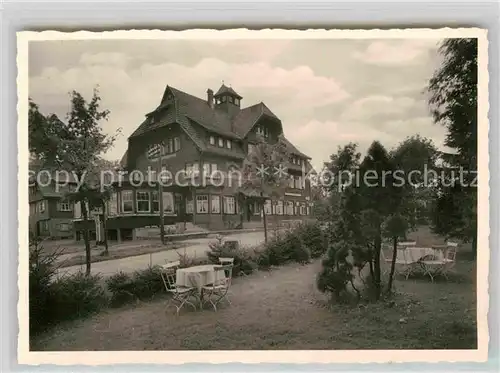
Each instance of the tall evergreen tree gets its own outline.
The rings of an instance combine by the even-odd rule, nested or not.
[[[444,60],[430,80],[428,89],[430,94],[429,103],[435,122],[446,127],[447,131],[445,145],[453,149],[454,153],[444,153],[442,157],[444,166],[448,172],[449,183],[437,186],[433,217],[433,227],[435,232],[467,241],[472,241],[472,248],[475,253],[477,234],[477,191],[475,185],[471,185],[476,176],[477,168],[477,39],[448,39],[442,43],[439,51]],[[462,177],[463,183],[459,179],[458,173],[461,167],[468,173]],[[451,170],[458,171],[453,176]]]

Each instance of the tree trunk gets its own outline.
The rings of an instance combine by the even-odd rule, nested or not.
[[[476,233],[472,238],[471,246],[473,258],[476,259],[477,255],[477,231]]]
[[[108,243],[107,234],[107,217],[106,204],[104,200],[102,201],[103,221],[103,241],[105,249],[105,255],[109,255]]]
[[[268,234],[267,219],[265,211],[265,200],[264,203],[261,203],[261,208],[263,220],[264,230],[264,238],[266,244],[268,241]],[[261,196],[263,196],[263,192],[260,192]]]
[[[91,272],[91,252],[89,232],[88,225],[88,213],[86,204],[84,199],[80,201],[83,218],[83,223],[84,227],[83,232],[83,236],[85,245],[86,261],[86,275],[89,276]]]
[[[391,262],[391,267],[388,282],[387,293],[390,294],[392,289],[393,279],[394,274],[395,270],[395,264],[397,256],[397,249],[398,237],[394,235],[393,240],[393,250]]]
[[[374,277],[375,293],[375,299],[378,300],[380,299],[381,291],[381,269],[380,265],[381,243],[381,236],[380,234],[376,237],[375,242],[375,248],[374,267],[374,271],[375,279]]]

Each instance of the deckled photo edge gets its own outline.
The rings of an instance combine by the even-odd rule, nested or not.
[[[178,31],[136,30],[96,32],[81,31],[70,33],[55,31],[34,32],[30,31],[18,32],[17,76],[18,102],[18,162],[19,196],[18,200],[19,246],[18,285],[19,292],[18,313],[19,326],[18,347],[19,362],[25,364],[97,365],[122,363],[157,363],[180,364],[191,362],[210,362],[214,363],[235,362],[255,363],[274,362],[324,363],[351,362],[371,363],[417,361],[433,362],[468,361],[486,361],[489,337],[487,319],[489,298],[488,291],[489,250],[478,250],[477,266],[486,270],[478,271],[477,281],[478,349],[463,351],[459,350],[387,351],[363,351],[363,361],[360,361],[359,351],[309,351],[307,359],[297,358],[297,353],[290,351],[270,351],[186,352],[29,352],[28,323],[27,271],[22,270],[28,266],[27,238],[28,234],[27,213],[28,184],[24,176],[28,170],[27,118],[28,78],[28,45],[29,41],[84,39],[152,39],[173,38],[177,39],[218,38],[296,38],[300,39],[327,38],[420,38],[441,36],[445,38],[462,37],[478,37],[478,70],[480,75],[478,94],[478,136],[482,145],[478,150],[478,169],[481,170],[479,179],[478,230],[478,245],[489,248],[489,209],[488,200],[489,194],[488,145],[488,50],[487,29],[473,28],[410,29],[373,30],[291,30],[267,29],[258,31],[242,29],[230,30],[194,30]]]

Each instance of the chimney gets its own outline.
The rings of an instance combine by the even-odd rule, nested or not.
[[[213,90],[209,89],[207,91],[207,102],[210,108],[213,108],[214,104],[213,99]]]

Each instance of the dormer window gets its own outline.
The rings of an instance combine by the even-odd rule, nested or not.
[[[257,134],[262,136],[266,138],[270,137],[269,136],[269,132],[267,127],[260,125],[258,125],[256,130]]]
[[[232,149],[232,144],[231,140],[226,140],[226,146],[228,149]]]
[[[218,140],[218,146],[220,147],[224,147],[224,139],[220,138]]]
[[[214,136],[210,136],[209,141],[210,141],[210,145],[215,145],[215,138]]]

